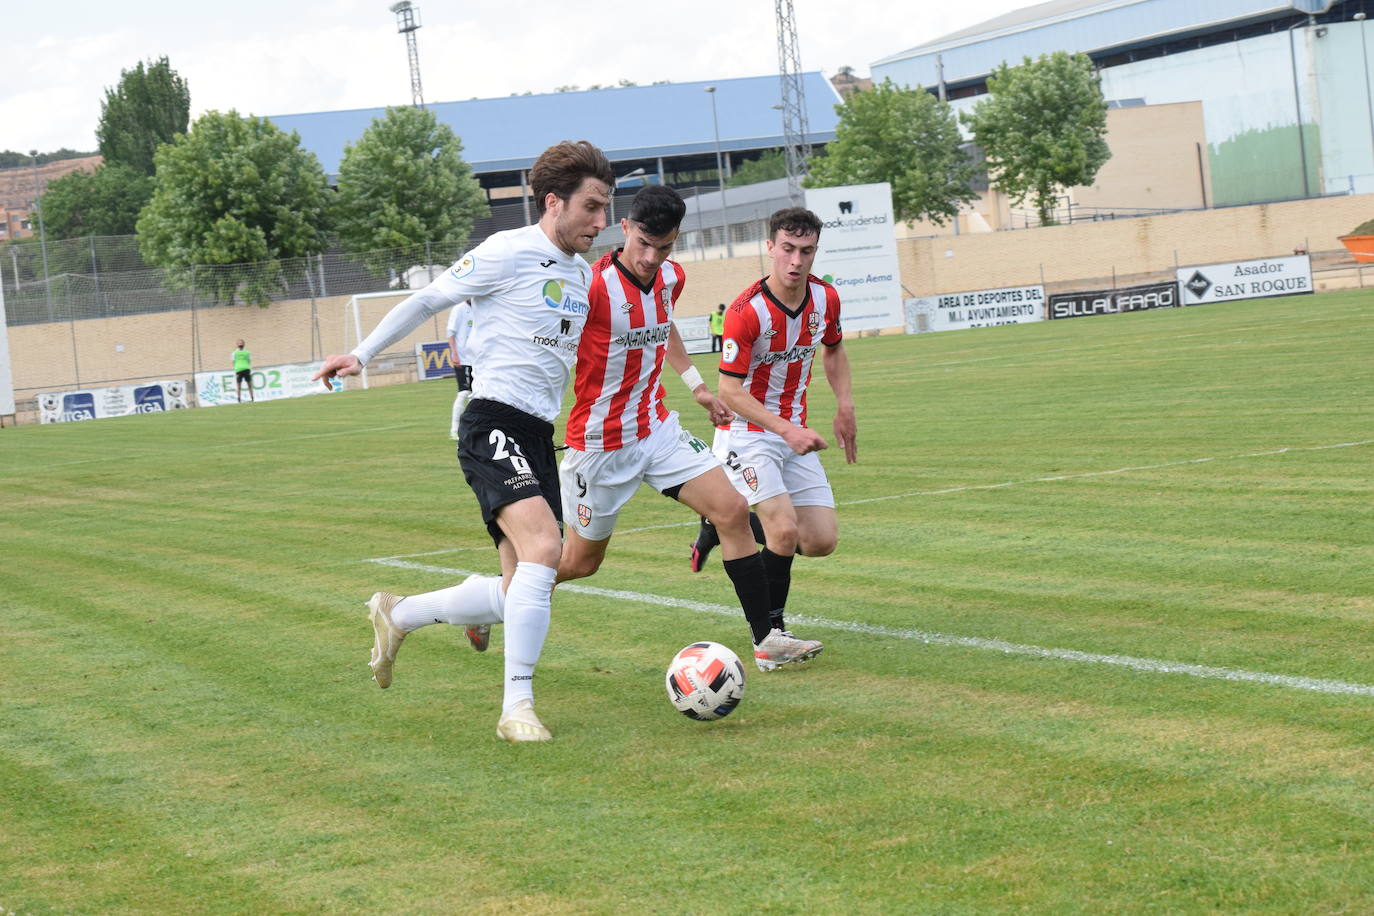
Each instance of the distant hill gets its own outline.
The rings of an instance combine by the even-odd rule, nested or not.
[[[38,157],[40,162],[35,174],[31,158],[25,157],[29,162],[18,167],[0,168],[0,209],[27,209],[50,182],[77,170],[94,171],[104,160],[100,155],[88,154],[73,158],[68,158],[42,163],[42,156]]]

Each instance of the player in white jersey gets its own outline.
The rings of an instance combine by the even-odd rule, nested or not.
[[[467,254],[434,282],[397,305],[351,354],[330,356],[314,378],[356,374],[372,358],[439,311],[467,298],[473,300],[473,397],[460,418],[459,462],[501,555],[502,579],[475,576],[450,588],[406,598],[378,591],[368,603],[375,636],[370,667],[380,688],[389,687],[397,649],[408,633],[427,624],[484,625],[505,622],[505,690],[497,735],[509,741],[547,741],[551,735],[533,711],[532,677],[548,630],[551,595],[561,553],[561,504],[552,436],[586,316],[590,269],[579,253],[587,251],[606,222],[605,211],[614,177],[604,153],[585,141],[563,142],[543,152],[531,170],[531,183],[540,216],[537,225],[498,233]]]
[[[447,332],[451,362],[454,368],[458,390],[452,408],[450,437],[456,441],[459,436],[459,418],[471,394],[473,372],[468,344],[473,324],[471,300],[465,300],[451,309],[447,324]]]
[[[806,426],[806,394],[816,347],[821,347],[825,375],[838,403],[833,430],[849,464],[857,460],[855,415],[848,358],[843,347],[838,294],[831,285],[810,274],[821,232],[821,221],[809,210],[790,206],[771,215],[767,245],[771,273],[744,291],[726,312],[718,394],[737,416],[727,429],[717,431],[716,451],[729,470],[731,481],[760,517],[767,542],[763,554],[773,606],[772,626],[787,633],[784,612],[790,588],[793,556],[824,556],[833,552],[838,538],[834,498],[817,452],[829,445],[820,434]]]

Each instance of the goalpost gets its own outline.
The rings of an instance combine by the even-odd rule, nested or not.
[[[386,298],[402,299],[411,294],[412,290],[391,290],[368,293],[353,294],[344,307],[344,353],[350,352],[363,338],[361,326],[359,300]],[[367,367],[365,365],[361,373],[362,385],[365,390],[369,387]]]

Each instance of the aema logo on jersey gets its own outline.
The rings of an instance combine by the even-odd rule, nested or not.
[[[574,299],[570,296],[565,294],[563,282],[558,280],[549,280],[544,283],[542,289],[542,295],[544,303],[551,308],[573,313],[585,315],[589,312],[588,304]]]

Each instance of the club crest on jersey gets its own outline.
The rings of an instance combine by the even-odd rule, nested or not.
[[[579,504],[577,507],[577,514],[579,523],[582,527],[586,527],[590,523],[591,517],[591,510],[586,504]]]
[[[476,265],[475,257],[471,254],[467,254],[454,265],[450,270],[454,279],[461,279],[472,273],[475,269]]]
[[[818,313],[813,311],[808,314],[807,323],[808,331],[813,334],[818,330],[820,323],[820,317]]]
[[[753,467],[744,467],[741,472],[743,480],[753,493],[758,491],[758,479],[756,471]]]
[[[670,291],[666,288],[660,289],[660,301],[662,305],[666,307],[670,304]]]

